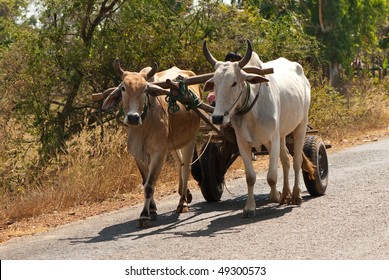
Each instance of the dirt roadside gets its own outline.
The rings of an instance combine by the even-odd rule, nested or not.
[[[35,217],[11,223],[0,228],[0,243],[4,242],[14,237],[29,235],[50,230],[51,229],[74,221],[86,219],[86,218],[141,203],[143,199],[142,189],[139,189],[137,193],[126,194],[117,199],[108,200],[101,203],[97,203],[88,205],[82,205],[65,211],[49,213]],[[389,136],[389,127],[385,129],[359,132],[352,135],[348,135],[342,139],[329,141],[325,138],[325,142],[331,144],[332,148],[328,152],[338,151],[349,147],[369,142],[376,141],[380,138]],[[226,175],[226,180],[237,178],[244,176],[244,169],[241,161],[237,160],[229,170]],[[156,193],[157,199],[176,192],[176,188],[172,189],[171,184],[163,184],[157,186]],[[266,156],[258,158],[254,163],[256,170],[266,168]],[[191,179],[189,183],[189,188],[198,188],[197,182]]]

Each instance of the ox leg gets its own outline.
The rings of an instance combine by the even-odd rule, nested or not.
[[[138,160],[136,160],[136,163],[139,170],[141,174],[142,178],[142,185],[144,186],[146,182],[149,173],[148,168],[148,167]],[[157,218],[157,209],[156,204],[153,198],[153,196],[150,202],[150,216],[151,220],[156,220]]]
[[[256,176],[254,168],[252,163],[252,159],[251,155],[252,147],[248,144],[242,141],[238,141],[239,151],[245,167],[245,171],[248,194],[247,200],[244,208],[242,217],[246,218],[247,217],[255,217],[256,205],[254,194],[254,185],[256,181]]]
[[[295,175],[295,179],[292,196],[292,204],[296,205],[300,205],[302,203],[301,190],[299,186],[299,177],[303,159],[302,156],[302,151],[304,143],[306,132],[306,122],[303,122],[293,131],[294,147],[293,166]]]
[[[148,167],[145,165],[140,161],[136,159],[135,159],[138,169],[142,177],[142,184],[143,186],[146,182],[148,174]]]
[[[185,156],[183,155],[187,152],[182,152],[180,149],[179,156],[176,154],[172,154],[176,161],[178,170],[179,177],[179,181],[178,192],[181,198],[185,185],[186,185],[189,178],[190,168],[189,166],[190,162],[189,160],[184,160]],[[191,202],[193,197],[188,187],[187,186],[186,190],[186,194],[187,202],[189,203]],[[188,152],[192,154],[192,158],[193,157],[193,153],[188,151]],[[185,166],[189,168],[184,168]],[[187,179],[184,178],[188,177],[187,178]]]
[[[150,220],[156,218],[156,205],[153,197],[155,184],[158,178],[162,168],[165,158],[166,153],[153,157],[152,155],[151,159],[148,176],[144,185],[144,206],[142,211],[138,220],[137,227],[141,227],[144,228],[150,226]]]
[[[271,189],[269,196],[270,200],[273,202],[277,203],[281,203],[281,193],[277,190],[276,186],[277,182],[277,176],[278,162],[280,154],[280,145],[279,136],[277,135],[273,140],[271,144],[265,145],[267,149],[269,152],[269,169],[267,175],[267,181]]]
[[[285,137],[281,137],[280,142],[280,157],[282,165],[283,171],[283,182],[284,180],[282,195],[282,199],[281,203],[284,203],[289,204],[291,200],[291,192],[289,184],[289,172],[290,166],[289,153],[286,144],[286,139]]]
[[[179,189],[178,191],[180,195],[180,199],[177,208],[176,213],[184,213],[188,212],[188,205],[192,200],[192,195],[189,190],[188,185],[188,181],[190,172],[190,168],[189,164],[190,164],[193,156],[193,152],[195,143],[194,142],[189,144],[183,148],[179,150],[172,152],[174,158],[175,158],[178,165],[179,173]]]

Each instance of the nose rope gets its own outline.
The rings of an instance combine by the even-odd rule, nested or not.
[[[225,112],[223,116],[225,117],[226,116],[230,115],[231,112],[235,106],[237,102],[238,102],[244,91],[242,90],[239,95],[234,102],[230,108],[230,109]],[[250,87],[248,82],[246,83],[248,96],[245,103],[246,105],[248,101],[250,96]]]

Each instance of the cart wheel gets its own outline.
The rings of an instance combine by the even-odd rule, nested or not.
[[[203,154],[200,160],[201,169],[202,173],[202,179],[199,184],[202,194],[206,201],[211,202],[215,202],[220,201],[223,192],[224,178],[224,173],[219,171],[221,171],[219,158],[220,156],[220,143],[210,142],[208,144],[204,144],[201,150]]]
[[[328,167],[328,160],[325,145],[320,137],[315,135],[311,135],[306,137],[303,149],[303,151],[315,166],[315,179],[311,180],[309,177],[309,173],[303,170],[303,176],[306,187],[310,195],[315,197],[324,195],[328,184],[328,176],[329,172]]]
[[[198,159],[198,156],[196,147],[195,146],[192,161],[193,163],[191,167],[191,173],[193,178],[199,183],[201,183],[202,179],[202,172],[200,163]]]

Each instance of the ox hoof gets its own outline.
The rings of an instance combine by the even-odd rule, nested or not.
[[[144,218],[139,218],[137,221],[136,227],[139,228],[147,228],[151,226],[151,224],[150,219]]]
[[[248,210],[244,209],[243,212],[242,217],[245,218],[250,218],[255,217],[255,210]]]
[[[301,205],[302,203],[302,198],[300,197],[295,197],[297,198],[292,198],[291,203],[294,205]]]
[[[279,203],[282,204],[291,204],[292,200],[292,198],[289,194],[288,196],[282,198],[281,202]]]
[[[185,213],[189,212],[188,206],[181,205],[177,206],[176,214]]]
[[[276,203],[280,203],[281,205],[282,201],[282,193],[278,191],[274,192],[276,193],[270,193],[269,197],[270,197],[271,202]]]

